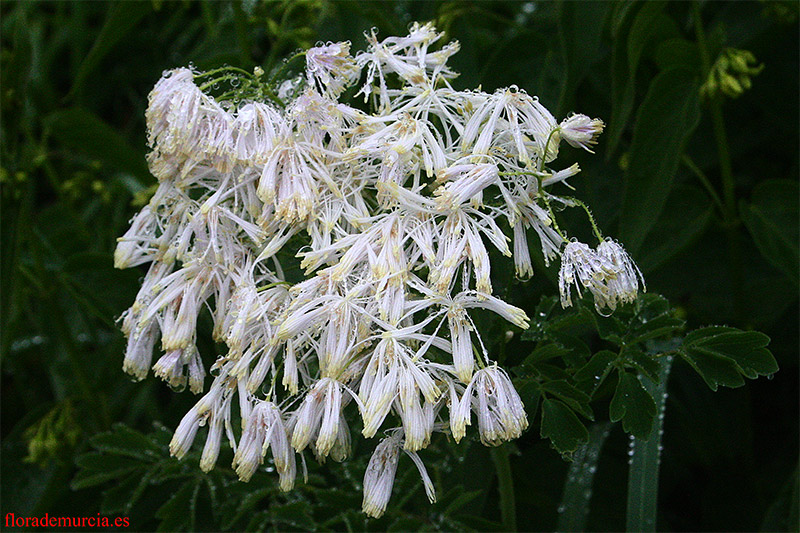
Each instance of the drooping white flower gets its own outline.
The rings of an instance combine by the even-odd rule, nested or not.
[[[587,245],[576,241],[568,243],[562,254],[562,264],[559,274],[559,283],[562,307],[572,306],[571,288],[573,284],[580,295],[581,286],[590,291],[594,298],[596,309],[602,313],[614,311],[619,304],[634,301],[638,295],[639,280],[644,285],[644,280],[639,270],[619,243],[607,238],[594,251]]]
[[[281,488],[286,491],[291,489],[294,483],[295,467],[294,451],[289,444],[289,438],[281,416],[280,409],[274,404],[270,402],[258,402],[247,419],[238,448],[234,457],[232,465],[241,481],[249,481],[259,465],[263,462],[265,453],[271,446],[275,467],[281,477]]]
[[[370,459],[365,473],[363,487],[363,499],[362,508],[364,513],[374,518],[380,518],[384,513],[392,492],[400,451],[400,436],[394,435],[384,439],[379,443]]]
[[[458,406],[451,413],[451,418],[455,414],[455,420],[450,419],[454,437],[458,441],[464,433],[464,426],[469,423],[469,407],[476,413],[481,441],[485,444],[495,446],[505,441],[518,438],[527,427],[528,423],[523,404],[508,375],[499,367],[493,365],[477,371],[462,397]]]

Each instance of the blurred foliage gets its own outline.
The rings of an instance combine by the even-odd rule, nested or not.
[[[413,20],[432,20],[463,48],[453,59],[458,87],[494,88],[515,84],[536,96],[561,119],[573,110],[604,119],[608,126],[594,157],[569,151],[584,170],[571,181],[607,232],[620,238],[642,268],[653,295],[607,319],[582,306],[564,313],[552,298],[556,270],[540,264],[533,281],[514,280],[512,267],[495,269],[493,285],[533,318],[529,332],[509,334],[495,322],[478,323],[490,348],[515,375],[533,427],[509,448],[519,530],[583,529],[620,531],[625,525],[629,433],[663,446],[661,478],[640,487],[659,488],[657,528],[673,531],[798,529],[798,143],[798,4],[794,2],[389,2],[327,1],[153,2],[0,2],[2,254],[0,258],[2,401],[2,514],[90,516],[100,513],[129,515],[134,530],[313,530],[502,530],[497,478],[487,449],[473,440],[456,447],[442,437],[423,454],[440,497],[429,507],[414,468],[402,462],[388,513],[379,521],[367,521],[360,512],[360,484],[368,453],[362,441],[347,464],[309,464],[308,482],[289,494],[278,493],[274,476],[262,470],[249,484],[238,483],[229,468],[202,475],[192,459],[179,463],[167,455],[169,432],[193,402],[151,378],[134,386],[120,371],[124,341],[113,320],[133,301],[141,272],[112,270],[115,241],[155,180],[147,171],[144,116],[148,92],[164,69],[191,64],[205,70],[227,64],[273,72],[295,51],[321,41],[350,39],[360,50],[363,32],[376,26],[381,35],[401,34]],[[736,101],[700,87],[732,73],[740,77]],[[772,380],[743,381],[775,370],[764,347],[768,338],[780,370]],[[676,355],[665,394],[664,354]],[[730,64],[737,53],[758,59],[742,67]],[[209,337],[200,351],[217,353]]]

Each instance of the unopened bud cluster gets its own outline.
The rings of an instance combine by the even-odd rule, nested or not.
[[[642,276],[618,243],[602,239],[597,249],[569,240],[555,222],[555,209],[584,205],[577,200],[552,194],[548,188],[578,173],[577,164],[562,170],[553,167],[562,140],[589,151],[604,127],[600,120],[574,114],[560,123],[535,98],[515,87],[490,92],[454,90],[447,61],[458,49],[458,42],[433,48],[440,36],[432,26],[414,24],[409,35],[378,41],[374,33],[367,35],[368,50],[351,57],[348,43],[334,43],[307,50],[304,86],[287,102],[213,99],[195,82],[202,74],[184,68],[166,72],[150,94],[147,115],[150,169],[160,182],[155,193],[120,240],[114,259],[120,268],[150,263],[135,304],[120,319],[128,340],[123,369],[139,380],[150,370],[177,389],[187,386],[201,398],[179,424],[169,449],[178,458],[185,456],[202,426],[207,426],[200,468],[213,469],[224,437],[234,450],[233,469],[247,482],[269,454],[285,491],[293,488],[299,458],[308,450],[319,460],[348,458],[352,432],[344,410],[352,403],[364,438],[381,436],[364,478],[364,512],[381,517],[389,500],[401,449],[419,469],[431,502],[436,495],[418,452],[428,446],[434,433],[446,433],[459,442],[474,421],[482,443],[492,446],[519,437],[529,424],[521,400],[507,373],[490,358],[471,316],[490,311],[519,329],[529,326],[525,312],[493,295],[489,247],[512,259],[520,278],[533,275],[528,238],[537,237],[546,263],[560,257],[562,304],[571,305],[571,289],[589,291],[602,311],[635,299]],[[210,365],[211,385],[206,391],[207,362],[196,347],[198,314],[210,311],[214,339],[228,349]],[[354,85],[371,113],[341,100]],[[306,272],[303,281],[289,283],[285,275],[299,266]],[[162,355],[153,364],[152,355],[160,337]]]
[[[711,98],[722,94],[731,98],[736,98],[752,87],[751,77],[759,74],[764,68],[764,64],[757,64],[756,58],[750,51],[731,48],[725,48],[711,67],[706,80],[700,88],[700,94],[707,98]]]

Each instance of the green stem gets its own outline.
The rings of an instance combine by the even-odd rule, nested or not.
[[[219,73],[228,72],[233,72],[241,74],[248,77],[253,77],[253,73],[237,67],[231,66],[224,66],[219,68],[204,72],[194,75],[194,79],[211,76],[215,75]]]
[[[705,174],[694,162],[688,155],[684,154],[681,160],[686,167],[698,178],[719,210],[721,215],[725,217],[726,210],[718,194],[708,178]]]
[[[589,441],[573,454],[564,488],[561,503],[558,509],[559,515],[556,531],[562,532],[573,531],[585,531],[589,509],[589,504],[591,499],[593,481],[596,471],[600,453],[612,427],[612,422],[603,422],[592,425]]]
[[[735,225],[736,219],[735,186],[727,137],[721,105],[720,97],[712,95],[709,99],[709,104],[712,122],[719,160],[723,189],[724,206],[725,206],[724,214],[727,225]],[[703,28],[699,2],[693,3],[695,34],[699,47],[704,76],[708,76],[712,66],[705,33]]]
[[[737,230],[738,220],[736,206],[735,185],[732,170],[731,159],[722,111],[720,96],[710,95],[709,102],[712,122],[719,160],[724,205],[723,218],[727,233],[728,247],[728,259],[731,285],[733,289],[734,314],[738,317],[743,317],[745,305],[742,289],[744,282],[740,237]],[[695,32],[700,52],[704,75],[707,77],[711,69],[711,61],[702,21],[699,2],[694,2],[693,7]]]
[[[234,79],[238,79],[239,76],[231,74],[232,75],[226,75],[219,78],[216,78],[202,84],[199,88],[202,92],[210,88],[219,83],[230,80]]]
[[[643,386],[655,400],[657,416],[649,438],[645,440],[631,437],[627,507],[626,530],[630,532],[655,532],[657,513],[659,471],[664,414],[667,395],[667,384],[673,357],[655,359],[660,366],[658,383],[653,382],[645,376],[640,377]]]
[[[491,456],[496,468],[500,498],[501,517],[503,525],[505,531],[517,531],[515,500],[513,481],[509,458],[509,453],[507,445],[502,445],[491,449]]]
[[[288,67],[288,65],[297,59],[305,56],[306,52],[302,50],[302,52],[297,53],[287,60],[283,62],[280,68],[271,76],[270,80],[270,84],[274,84]]]
[[[586,204],[580,200],[576,198],[572,197],[563,197],[563,198],[573,202],[584,210],[589,220],[593,230],[595,236],[599,242],[603,242],[604,238],[590,210]]]

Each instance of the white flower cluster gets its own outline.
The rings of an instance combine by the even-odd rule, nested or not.
[[[519,277],[533,275],[527,235],[537,234],[546,262],[562,256],[561,288],[563,305],[570,305],[570,286],[588,288],[600,307],[611,309],[636,297],[641,275],[617,242],[606,240],[595,250],[566,238],[555,222],[553,206],[575,206],[576,201],[551,194],[546,188],[578,173],[577,165],[557,171],[551,168],[561,140],[588,150],[604,127],[602,121],[575,114],[559,124],[537,99],[514,87],[489,93],[453,90],[447,60],[459,49],[456,42],[431,51],[440,34],[432,26],[414,24],[408,36],[379,40],[370,33],[368,50],[351,58],[348,43],[329,44],[306,51],[306,86],[285,107],[257,101],[219,102],[194,82],[200,75],[186,68],[166,72],[150,94],[147,115],[150,171],[160,180],[156,192],[119,241],[114,260],[119,268],[151,263],[136,300],[121,320],[128,341],[123,370],[142,380],[150,368],[172,386],[202,394],[207,370],[196,346],[196,322],[205,307],[211,312],[214,339],[228,347],[212,364],[212,385],[179,424],[170,447],[173,455],[184,457],[202,425],[209,426],[200,467],[207,471],[215,466],[224,434],[235,451],[233,467],[243,481],[249,480],[270,451],[283,490],[292,489],[296,475],[296,456],[308,448],[318,460],[347,458],[352,438],[344,410],[353,401],[362,421],[364,438],[383,433],[364,478],[364,512],[381,517],[389,500],[401,448],[419,469],[431,502],[435,491],[417,452],[429,445],[433,432],[448,433],[458,442],[475,416],[481,441],[490,446],[519,437],[529,424],[521,401],[507,373],[491,360],[470,315],[476,308],[491,311],[520,329],[529,326],[525,312],[493,295],[488,246],[513,259]],[[359,80],[366,80],[359,92],[374,112],[360,110],[338,99]],[[284,268],[297,264],[288,242],[302,244],[297,255],[305,280],[289,284]],[[151,359],[159,335],[163,354],[153,365]]]

